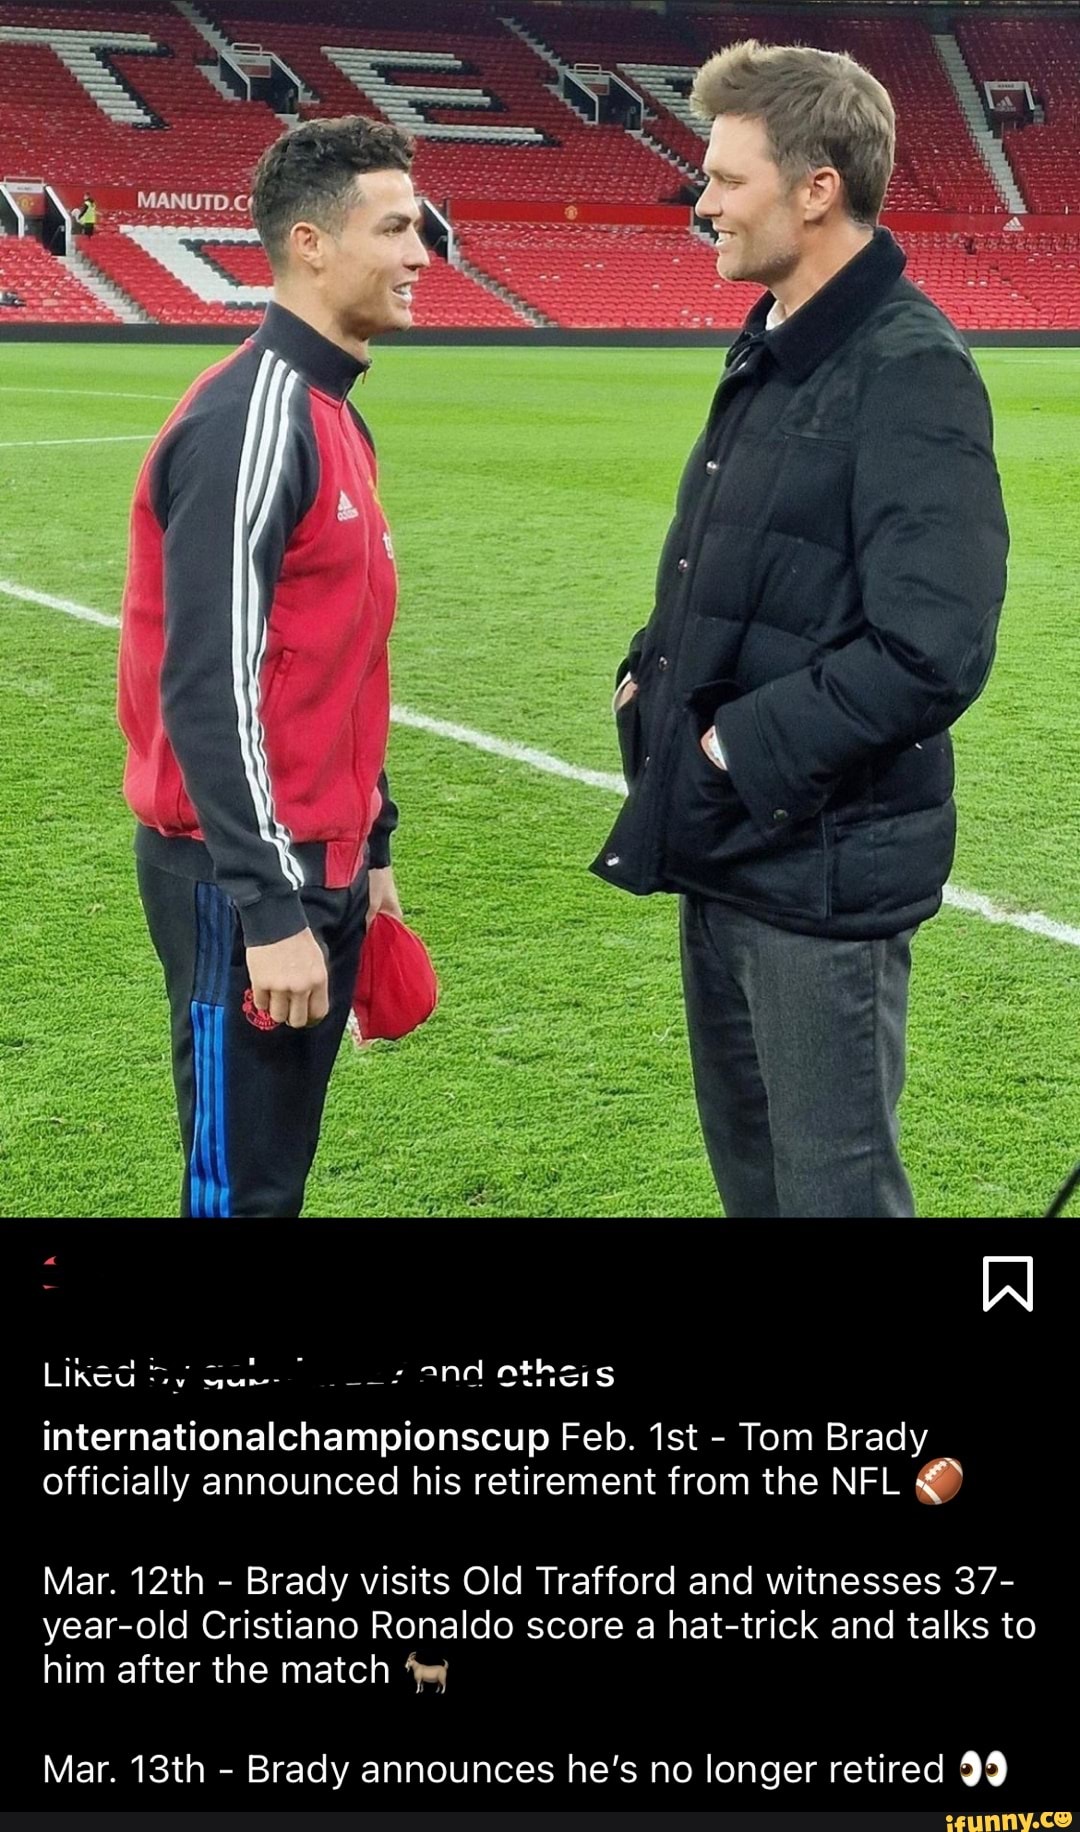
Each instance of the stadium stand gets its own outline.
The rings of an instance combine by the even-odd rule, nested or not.
[[[262,305],[245,308],[219,301],[206,301],[154,252],[156,239],[161,247],[167,237],[171,242],[180,232],[164,224],[140,222],[100,228],[83,255],[157,323],[173,325],[256,325],[262,315]],[[191,238],[220,234],[220,228],[208,226],[191,231]],[[198,262],[198,256],[188,253],[191,269]],[[144,244],[132,231],[141,232],[146,239]]]
[[[417,183],[436,201],[459,196],[537,200],[563,196],[598,201],[615,194],[627,201],[649,202],[677,193],[683,177],[667,159],[615,126],[589,129],[571,106],[552,91],[552,68],[493,12],[483,8],[440,8],[434,17],[427,3],[373,8],[326,5],[319,8],[343,46],[356,45],[358,54],[329,56],[325,27],[285,22],[269,24],[262,14],[219,9],[214,19],[233,39],[269,39],[321,98],[301,109],[304,114],[349,112],[361,105],[414,132],[425,123],[440,132],[422,132],[416,167]],[[472,90],[486,106],[450,105],[450,98]],[[464,67],[454,70],[426,68],[423,63],[441,57]],[[402,61],[379,64],[372,52],[398,52]],[[410,91],[423,90],[423,116],[410,101]],[[446,91],[448,106],[438,106],[438,91]]]
[[[82,325],[118,323],[116,315],[100,303],[77,278],[70,274],[64,265],[46,252],[35,240],[6,236],[0,238],[0,294],[12,292],[22,303],[18,306],[0,306],[0,323],[8,321]]]
[[[1080,23],[1074,17],[954,15],[954,32],[974,81],[1023,78],[1039,99],[1046,121],[1006,132],[1004,144],[1032,216],[1003,234],[1007,211],[962,112],[928,24],[916,16],[861,15],[830,9],[715,14],[702,5],[661,14],[644,8],[452,0],[433,13],[428,0],[312,0],[300,22],[294,0],[115,0],[93,7],[0,0],[0,54],[10,91],[20,96],[0,131],[0,174],[42,176],[68,192],[129,187],[128,203],[99,206],[99,232],[78,251],[152,319],[167,325],[245,325],[257,322],[268,278],[242,208],[254,161],[283,125],[268,103],[227,98],[218,82],[215,40],[264,44],[297,74],[301,117],[367,110],[417,133],[416,185],[455,219],[463,266],[435,259],[416,296],[418,325],[510,329],[541,320],[572,328],[706,329],[739,323],[757,290],[718,281],[706,239],[689,231],[689,180],[699,170],[705,139],[685,101],[691,72],[719,41],[748,35],[849,50],[884,80],[898,105],[898,158],[886,208],[901,213],[911,274],[964,329],[1080,329],[1080,233],[1066,219],[1080,208]],[[0,286],[25,302],[0,308],[4,321],[114,323],[114,314],[37,244],[0,237]],[[644,99],[644,133],[588,124],[559,92],[558,63],[589,62],[618,73]],[[634,210],[683,199],[683,227],[573,220],[614,202]],[[497,221],[474,221],[482,202]]]
[[[466,225],[460,236],[469,261],[557,323],[568,328],[674,328],[698,330],[739,324],[761,290],[718,280],[709,246],[694,236],[635,228],[602,229],[507,222]],[[1018,249],[1015,236],[977,237],[960,234],[898,232],[909,259],[908,273],[962,329],[1061,329],[1080,325],[1080,235],[1031,236]]]
[[[975,238],[957,234],[902,232],[898,237],[908,254],[908,276],[925,290],[962,330],[1068,329],[1080,327],[1080,227],[1076,234],[1025,235],[1020,246],[1016,235],[1007,234]]]
[[[1002,204],[970,138],[927,29],[918,21],[875,18],[814,18],[812,42],[824,50],[847,50],[884,82],[895,100],[899,119],[897,161],[887,205],[894,209],[929,208],[995,212]],[[663,61],[671,84],[686,89],[690,71],[721,45],[718,24],[722,18],[724,43],[751,36],[769,44],[808,40],[806,14],[687,14],[665,37]],[[599,55],[597,16],[583,7],[540,8],[519,6],[513,15],[549,44],[561,59],[571,63]],[[688,110],[679,118],[653,101],[649,132],[688,163],[700,165],[705,129],[692,127]],[[619,45],[617,69],[648,94],[651,67],[659,60],[635,21],[628,50],[608,25],[609,47]],[[674,63],[676,29],[682,37],[681,73]]]
[[[282,129],[282,123],[266,104],[229,102],[207,80],[202,67],[215,61],[209,45],[175,8],[109,0],[107,7],[79,8],[19,4],[19,0],[1,0],[0,41],[6,86],[19,96],[19,108],[7,111],[0,140],[6,172],[46,173],[55,184],[141,184],[158,164],[171,187],[205,189],[209,163],[220,179],[245,186],[259,153]],[[96,55],[85,39],[86,33],[102,48]]]
[[[1045,111],[1045,123],[1006,130],[1005,147],[1031,211],[1053,214],[1080,208],[1080,18],[1054,19],[962,19],[956,27],[956,37],[976,83],[1015,79],[1027,82]]]
[[[444,260],[436,257],[418,280],[413,321],[418,325],[430,324],[444,328],[519,328],[528,321],[511,307]],[[203,258],[218,265],[228,277],[253,288],[270,288],[271,272],[264,252],[258,240],[214,241],[214,231],[208,231],[202,247]]]
[[[615,228],[509,223],[468,224],[459,232],[466,258],[557,324],[574,328],[676,328],[696,330],[739,323],[762,290],[758,287],[718,281],[711,245],[691,234],[627,226]]]
[[[105,226],[80,252],[156,322],[172,325],[215,325],[250,326],[258,324],[272,276],[254,229],[223,229],[219,223],[194,224],[180,213],[133,213],[122,226]],[[493,292],[441,258],[435,257],[418,284],[415,324],[435,328],[523,328],[529,321]],[[200,297],[203,291],[214,291],[215,297]]]

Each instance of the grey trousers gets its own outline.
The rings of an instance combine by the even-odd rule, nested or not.
[[[839,940],[787,932],[710,899],[687,895],[681,899],[681,956],[694,1081],[705,1144],[726,1215],[730,1218],[885,1218],[914,1216],[912,1191],[899,1156],[897,1108],[904,1082],[907,997],[912,929],[881,940]]]

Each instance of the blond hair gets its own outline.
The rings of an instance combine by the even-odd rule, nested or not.
[[[856,222],[872,225],[877,221],[892,170],[895,147],[895,118],[891,99],[882,84],[850,56],[797,45],[765,46],[750,38],[714,55],[697,73],[689,99],[695,112],[707,122],[725,114],[760,119],[765,127],[774,161],[792,184],[820,165],[835,167],[843,182],[847,212]]]

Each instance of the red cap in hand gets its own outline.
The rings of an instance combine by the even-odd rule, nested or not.
[[[431,960],[423,941],[404,922],[382,911],[373,918],[365,936],[352,1006],[363,1041],[402,1038],[423,1023],[434,1012],[438,999],[438,984]]]

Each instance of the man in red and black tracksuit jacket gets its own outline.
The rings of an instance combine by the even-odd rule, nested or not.
[[[268,150],[256,175],[253,210],[275,271],[275,294],[258,334],[193,384],[153,445],[135,487],[120,650],[119,719],[129,744],[124,791],[135,816],[139,887],[171,1000],[174,1075],[186,1161],[182,1213],[194,1216],[298,1216],[319,1132],[326,1087],[348,1016],[366,921],[376,906],[400,914],[389,866],[389,835],[397,821],[383,772],[389,720],[388,638],[396,605],[396,576],[390,533],[378,499],[372,438],[347,396],[367,366],[367,336],[410,321],[411,284],[426,261],[408,169],[412,145],[393,128],[354,119],[307,123]]]

